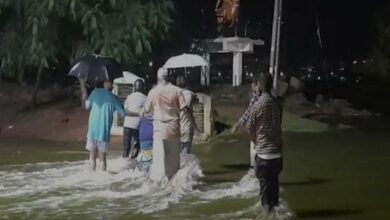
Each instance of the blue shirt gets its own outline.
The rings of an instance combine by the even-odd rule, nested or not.
[[[90,111],[87,138],[91,140],[109,142],[111,129],[113,122],[113,114],[116,110],[120,115],[124,116],[125,112],[122,104],[118,97],[113,94],[109,91],[105,89],[101,88],[96,89],[95,88],[86,101],[86,108],[91,110]]]
[[[141,145],[141,149],[145,149],[149,147],[151,148],[153,141],[153,120],[145,118],[142,118],[140,123],[139,132],[139,140]]]

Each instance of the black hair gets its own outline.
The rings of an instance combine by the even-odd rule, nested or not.
[[[104,88],[104,82],[96,82],[95,87],[96,88]]]
[[[143,93],[147,92],[145,90],[145,84],[143,80],[139,79],[138,79],[134,82],[133,87],[134,85],[134,92],[139,92]]]
[[[178,76],[176,79],[177,86],[181,88],[186,88],[187,84],[187,81],[185,77],[183,76]]]
[[[260,82],[261,89],[264,93],[265,92],[269,93],[271,91],[272,87],[272,78],[270,74],[266,73],[260,73],[258,80],[259,84]]]

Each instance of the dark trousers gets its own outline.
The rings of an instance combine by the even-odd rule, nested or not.
[[[139,136],[139,131],[135,129],[125,127],[123,131],[124,131],[123,136],[123,157],[125,158],[129,157],[131,146],[132,140],[134,143],[134,149],[131,156],[131,159],[136,158],[138,154],[140,149]]]
[[[267,208],[271,211],[274,206],[278,205],[279,197],[279,175],[283,167],[283,162],[282,158],[271,159],[269,160],[262,159],[256,155],[255,158],[255,172],[256,176],[259,180],[260,184],[260,194],[262,206]]]

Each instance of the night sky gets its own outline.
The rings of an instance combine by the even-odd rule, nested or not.
[[[375,13],[386,4],[386,0],[283,0],[283,6],[282,47],[282,63],[286,65],[301,65],[316,62],[320,59],[326,59],[332,62],[346,61],[353,60],[357,58],[366,58],[371,49],[375,35]],[[174,0],[178,12],[176,14],[176,35],[184,35],[188,38],[208,38],[217,37],[214,9],[216,0]],[[258,52],[265,56],[269,53],[269,47],[272,24],[273,8],[274,0],[241,0],[240,21],[239,34],[243,37],[246,23],[247,30],[247,34],[253,38],[261,38],[266,40],[266,46]],[[324,48],[320,51],[316,30],[315,16],[318,16]]]

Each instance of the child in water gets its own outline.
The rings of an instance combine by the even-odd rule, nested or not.
[[[140,150],[141,150],[137,166],[140,171],[145,172],[149,172],[153,157],[153,119],[151,115],[145,115],[141,120],[139,128],[139,132]]]

